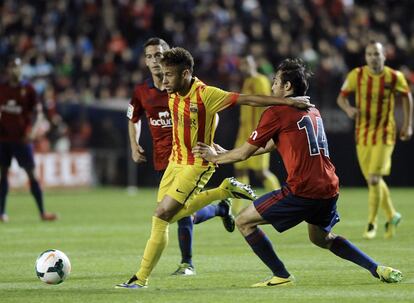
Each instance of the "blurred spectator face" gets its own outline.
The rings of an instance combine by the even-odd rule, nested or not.
[[[163,67],[162,65],[163,77],[163,84],[165,88],[169,94],[180,92],[185,86],[185,79],[188,75],[188,73],[190,73],[188,69],[183,70],[178,66],[168,66],[164,65]]]
[[[162,55],[164,50],[162,46],[160,45],[150,45],[145,48],[145,63],[148,68],[153,75],[158,75],[162,74],[161,66],[160,61],[162,59],[163,55]]]
[[[249,55],[244,57],[243,57],[240,62],[240,67],[239,65],[240,70],[244,76],[250,76],[253,72],[257,70],[257,67],[254,59],[253,56]]]
[[[365,58],[368,66],[372,71],[377,72],[381,72],[384,66],[385,58],[384,50],[382,44],[380,43],[371,43],[366,47],[365,54]]]
[[[17,82],[20,80],[21,74],[21,60],[18,58],[16,58],[9,61],[6,67],[6,76],[8,81]]]

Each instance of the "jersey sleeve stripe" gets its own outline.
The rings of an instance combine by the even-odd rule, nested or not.
[[[391,105],[392,101],[391,94],[395,93],[394,92],[395,87],[397,78],[395,71],[392,71],[391,74],[392,79],[391,82],[391,88],[390,93],[388,97],[388,104],[387,108],[386,117],[383,124],[383,136],[382,141],[383,139],[383,144],[387,144],[388,130],[389,118],[391,110]]]
[[[364,139],[363,144],[367,146],[368,132],[370,124],[371,116],[371,109],[372,95],[373,79],[372,77],[368,75],[367,91],[366,98],[366,111],[365,120],[364,135]]]
[[[197,106],[198,112],[197,110],[198,120],[197,118],[198,124],[197,142],[202,142],[208,144],[210,144],[210,142],[205,140],[205,132],[206,116],[206,112],[205,107],[200,94],[200,89],[202,89],[202,85],[197,89],[196,93],[197,99]],[[209,162],[203,159],[202,161],[202,165],[207,165],[208,163]]]
[[[175,154],[176,158],[175,159],[178,164],[181,164],[182,160],[181,148],[180,143],[178,129],[178,114],[179,108],[178,110],[180,100],[178,96],[179,95],[176,95],[174,101],[173,107],[174,121],[173,129],[174,133],[174,144],[175,146],[174,151],[177,153]]]
[[[185,164],[193,165],[194,163],[194,156],[192,152],[191,151],[191,124],[190,109],[190,105],[191,101],[189,97],[184,100],[184,144],[186,149],[187,159],[186,158],[187,163]]]
[[[372,144],[375,145],[376,145],[379,126],[381,120],[382,114],[383,102],[384,96],[385,76],[386,75],[382,75],[380,78],[380,82],[378,98],[377,103],[377,109],[375,125],[374,131],[372,139]]]
[[[357,93],[356,102],[357,108],[360,113],[361,109],[361,104],[362,84],[363,68],[359,68],[358,70],[357,79]],[[356,144],[359,144],[359,136],[361,125],[361,119],[359,115],[357,115],[356,127],[355,131],[356,135]]]

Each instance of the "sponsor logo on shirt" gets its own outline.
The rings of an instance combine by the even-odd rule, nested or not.
[[[16,100],[10,99],[12,100],[8,100],[6,104],[0,106],[1,113],[2,112],[10,114],[14,114],[18,115],[22,113],[22,106],[17,103]]]
[[[250,138],[253,140],[256,140],[258,133],[257,131],[253,131],[251,135],[250,134]]]
[[[165,111],[163,112],[159,112],[158,115],[158,119],[152,119],[154,118],[150,117],[150,124],[153,126],[158,126],[164,128],[168,127],[172,127],[172,121],[171,116],[169,111]]]
[[[127,111],[127,118],[132,119],[134,110],[134,108],[132,104],[129,104]]]

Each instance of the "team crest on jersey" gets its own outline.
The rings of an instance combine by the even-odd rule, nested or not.
[[[199,112],[198,111],[198,108],[196,104],[190,104],[190,109],[189,107],[190,112],[195,113]]]
[[[127,118],[132,119],[134,110],[134,108],[132,104],[130,104],[128,105],[127,114]]]

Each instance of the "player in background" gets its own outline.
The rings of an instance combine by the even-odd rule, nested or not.
[[[281,187],[277,178],[269,169],[270,154],[266,153],[259,156],[252,157],[244,161],[238,162],[234,164],[235,172],[235,176],[241,183],[249,184],[249,170],[253,171],[257,179],[263,184],[266,192]],[[264,75],[258,72],[256,62],[252,55],[246,55],[241,59],[240,66],[240,70],[245,78],[242,87],[241,93],[246,94],[250,94],[271,95],[271,85],[269,79]],[[261,107],[256,107],[240,106],[239,127],[235,146],[240,146],[256,127],[265,108]],[[232,209],[235,214],[239,213],[242,208],[248,205],[243,205],[243,200],[234,199],[232,205]]]
[[[39,117],[41,110],[40,105],[37,100],[36,94],[34,89],[29,83],[21,81],[21,61],[18,57],[6,61],[6,66],[4,72],[5,77],[4,81],[0,82],[0,169],[1,173],[0,180],[0,222],[8,222],[8,216],[6,213],[6,200],[9,188],[8,179],[8,174],[12,159],[15,158],[20,166],[25,170],[29,179],[30,189],[39,211],[41,220],[46,221],[53,221],[58,218],[56,214],[46,212],[44,208],[43,193],[38,180],[35,175],[35,165],[33,151],[33,147],[31,143],[34,139],[38,126],[41,121]]]
[[[328,143],[319,111],[315,108],[304,110],[286,106],[271,106],[264,112],[256,129],[242,146],[218,155],[213,148],[204,143],[199,143],[193,150],[194,154],[202,157],[208,161],[218,164],[231,163],[247,159],[252,155],[270,151],[277,148],[283,160],[288,174],[286,184],[281,189],[270,192],[262,196],[241,212],[236,219],[236,225],[254,252],[273,273],[273,277],[265,281],[254,284],[251,287],[283,286],[293,284],[294,279],[277,255],[269,239],[257,225],[271,224],[279,232],[283,232],[304,221],[308,223],[309,241],[322,248],[328,249],[337,256],[350,261],[366,269],[376,278],[389,283],[399,282],[402,278],[401,272],[390,267],[381,266],[346,239],[331,232],[332,227],[340,220],[335,206],[339,195],[339,181],[329,157]],[[308,77],[310,76],[301,60],[286,59],[278,66],[272,89],[275,97],[287,97],[304,95],[308,88]]]
[[[141,117],[145,113],[151,133],[153,146],[153,155],[154,167],[158,174],[160,181],[168,165],[172,146],[172,123],[170,111],[168,104],[168,94],[162,85],[163,76],[160,63],[164,51],[169,50],[169,45],[163,40],[159,38],[149,38],[144,45],[144,49],[145,63],[150,72],[151,77],[147,79],[141,84],[136,85],[127,111],[129,135],[133,160],[137,163],[146,162],[145,152],[143,148],[139,143],[141,124]],[[193,223],[197,224],[216,216],[220,216],[226,229],[230,232],[234,231],[235,226],[234,219],[230,211],[231,204],[227,199],[215,205],[210,205],[200,211],[199,215],[194,215],[194,222],[191,216],[183,218],[178,221],[178,235],[179,245],[181,252],[181,262],[177,269],[172,275],[195,275],[195,269],[192,260]]]
[[[408,85],[402,73],[384,65],[385,61],[384,47],[381,43],[373,41],[366,46],[365,53],[366,65],[353,69],[347,76],[337,100],[338,105],[351,119],[355,119],[355,137],[358,161],[363,174],[367,182],[369,191],[368,198],[368,223],[362,237],[370,240],[376,236],[377,226],[377,215],[380,204],[386,214],[385,239],[391,238],[395,235],[396,227],[401,219],[401,214],[396,211],[391,200],[389,188],[382,177],[390,174],[391,166],[391,159],[396,141],[396,125],[394,117],[395,100],[401,100],[403,105],[404,119],[399,135],[402,142],[410,139],[412,135],[412,96]],[[349,103],[348,95],[355,92],[355,107]]]
[[[182,48],[176,47],[164,53],[161,63],[164,76],[163,81],[164,86],[169,94],[169,107],[171,112],[173,125],[173,146],[169,164],[160,183],[158,195],[158,203],[153,217],[151,234],[143,254],[139,271],[125,283],[117,284],[116,288],[138,289],[147,288],[148,279],[168,242],[168,230],[169,224],[200,209],[211,202],[231,197],[243,198],[252,200],[256,197],[250,188],[232,178],[225,179],[219,187],[205,191],[201,191],[215,171],[215,165],[192,153],[192,148],[199,142],[204,142],[211,145],[214,137],[216,113],[235,104],[242,104],[254,106],[264,106],[280,104],[288,104],[306,108],[312,106],[306,97],[298,98],[277,98],[268,96],[246,95],[224,91],[215,87],[209,86],[193,76],[194,61],[190,53]]]

